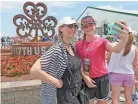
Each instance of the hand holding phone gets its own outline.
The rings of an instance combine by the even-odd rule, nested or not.
[[[120,34],[120,31],[119,31],[113,28],[117,28],[121,29],[121,26],[120,26],[115,23],[110,23],[112,24],[108,24],[108,35],[116,35]]]

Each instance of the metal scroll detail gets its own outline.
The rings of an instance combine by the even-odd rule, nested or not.
[[[30,37],[30,40],[33,41],[37,41],[37,39],[39,32],[37,31],[40,31],[43,36],[48,37],[48,38],[53,37],[53,36],[55,33],[55,28],[57,24],[57,21],[55,17],[51,16],[43,17],[46,15],[47,11],[47,7],[44,3],[38,2],[40,3],[35,4],[32,2],[26,2],[23,7],[24,11],[24,12],[26,15],[27,16],[20,14],[19,14],[15,16],[14,15],[13,21],[14,25],[18,28],[16,28],[16,32],[19,37],[21,37],[25,38]]]

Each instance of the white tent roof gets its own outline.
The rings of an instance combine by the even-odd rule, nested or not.
[[[80,16],[77,21],[80,22],[81,18],[82,18],[87,15],[93,16],[95,20],[97,23],[97,27],[103,27],[104,22],[105,23],[109,23],[114,22],[120,20],[124,20],[128,22],[128,24],[132,29],[137,31],[138,33],[138,14],[130,13],[123,12],[110,10],[97,8],[91,7],[87,7],[84,11]]]

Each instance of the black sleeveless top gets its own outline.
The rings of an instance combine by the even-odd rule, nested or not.
[[[74,78],[75,76],[75,81],[73,81],[74,79],[73,80],[67,68],[66,69],[62,77],[63,83],[63,84],[62,88],[58,88],[57,91],[57,103],[60,104],[80,104],[78,100],[76,95],[79,93],[81,86],[82,82],[81,73],[81,64],[82,66],[80,58],[76,56],[73,56],[67,51],[68,63],[71,71],[72,71]],[[76,82],[78,86],[76,87],[78,88],[74,88],[74,82]]]

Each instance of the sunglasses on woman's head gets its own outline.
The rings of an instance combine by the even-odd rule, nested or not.
[[[82,19],[81,24],[84,24],[88,22],[95,23],[95,20],[94,19],[90,17],[91,18],[88,18]]]
[[[78,28],[79,27],[75,24],[70,24],[68,25],[64,25],[67,26],[69,28],[74,28],[76,31]]]

